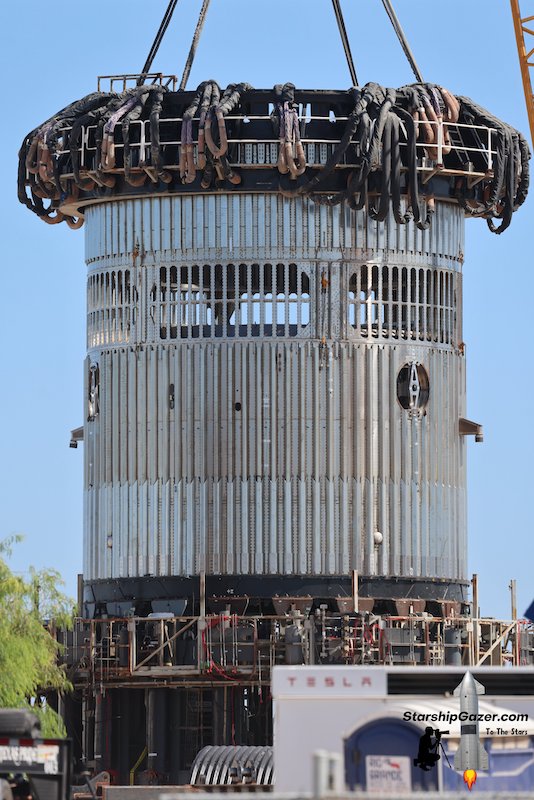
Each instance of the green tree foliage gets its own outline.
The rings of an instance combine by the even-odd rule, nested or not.
[[[57,588],[65,584],[56,570],[30,570],[28,579],[23,579],[12,572],[5,560],[11,553],[11,548],[17,537],[0,542],[0,707],[22,707],[51,690],[66,692],[72,688],[67,678],[64,667],[58,664],[59,647],[53,635],[55,627],[71,627],[73,615],[73,602]],[[41,721],[42,735],[48,737],[56,737],[65,735],[63,723],[54,711],[47,706],[41,707],[38,700],[34,708]]]

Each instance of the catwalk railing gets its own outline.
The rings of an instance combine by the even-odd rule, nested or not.
[[[19,155],[18,200],[49,224],[65,221],[72,229],[83,225],[83,208],[89,204],[145,194],[232,192],[280,193],[290,199],[307,197],[329,205],[345,202],[355,211],[365,208],[374,221],[385,221],[390,204],[399,225],[413,220],[421,231],[430,227],[437,200],[458,202],[467,216],[485,217],[492,232],[501,233],[509,226],[513,212],[523,204],[528,191],[528,144],[521,134],[466,97],[455,97],[443,87],[432,84],[419,84],[392,90],[373,83],[348,91],[298,90],[291,84],[269,90],[254,89],[246,83],[230,85],[224,92],[212,81],[203,82],[195,92],[172,92],[172,82],[155,74],[152,85],[127,89],[120,94],[99,91],[68,105],[25,137]],[[132,75],[111,77],[112,85],[124,88],[134,79]]]
[[[497,133],[496,129],[483,125],[460,123],[451,124],[440,121],[428,123],[435,132],[435,158],[428,158],[428,145],[422,141],[416,143],[417,169],[424,185],[437,173],[444,177],[469,175],[469,188],[491,175],[497,151],[494,144]],[[224,118],[239,125],[241,134],[238,138],[229,137],[227,141],[229,149],[229,166],[235,168],[276,169],[280,153],[280,139],[246,136],[246,129],[262,123],[270,125],[272,116],[235,114]],[[130,123],[131,137],[129,144],[131,152],[132,174],[146,174],[156,184],[159,179],[151,169],[152,145],[149,120],[135,120]],[[182,144],[180,138],[182,117],[159,119],[160,137],[165,169],[170,172],[178,172]],[[80,144],[78,148],[80,175],[97,181],[97,125],[81,126]],[[324,166],[340,142],[340,137],[310,138],[303,136],[302,141],[307,166],[314,168]],[[334,129],[337,123],[346,124],[348,116],[325,117],[308,114],[304,105],[298,122],[303,128],[310,123],[329,124]],[[124,173],[123,158],[124,145],[119,132],[113,146],[117,165],[106,169],[106,173],[119,175]],[[72,125],[59,129],[59,144],[55,154],[57,158],[69,156],[70,150],[68,146]],[[355,151],[344,154],[335,170],[354,170],[354,154],[358,155],[358,143],[354,142]],[[198,159],[198,138],[192,141],[195,163]],[[73,171],[62,169],[62,180],[72,179]],[[400,142],[401,152],[407,147],[407,142]],[[450,137],[452,132],[451,142],[446,145],[446,133]],[[444,156],[450,153],[452,157],[444,161]],[[170,159],[165,157],[166,152],[173,155]],[[460,156],[453,165],[454,155]],[[466,140],[473,142],[472,146],[466,144]],[[470,134],[465,141],[464,133]]]

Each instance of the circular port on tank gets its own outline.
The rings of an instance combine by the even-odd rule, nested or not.
[[[405,410],[424,409],[428,403],[429,395],[429,380],[427,372],[422,365],[415,362],[411,362],[404,365],[400,370],[397,377],[397,397],[401,405]]]

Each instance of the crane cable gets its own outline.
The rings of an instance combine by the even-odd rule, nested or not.
[[[170,0],[163,18],[136,85],[143,85],[172,17],[177,4],[178,0]],[[385,9],[389,17],[396,34],[418,82],[423,84],[423,79],[405,35],[390,0],[382,0]],[[358,86],[358,81],[341,7],[340,0],[332,0],[333,7],[353,86]],[[210,0],[204,0],[202,5],[188,56],[186,61],[179,89],[184,90],[188,80],[209,5]]]
[[[149,72],[162,40],[165,34],[177,4],[178,0],[170,0],[169,4],[164,15],[161,23],[137,82],[137,86],[143,86],[146,76]],[[181,91],[185,89],[189,76],[202,30],[209,5],[210,0],[203,0],[203,1],[190,49],[185,65],[179,88]]]
[[[169,4],[163,18],[138,80],[137,85],[143,85],[146,75],[149,71],[170,22],[178,0],[170,0]],[[185,64],[179,88],[181,91],[185,90],[192,66],[198,44],[209,6],[210,0],[203,0],[188,56]],[[332,0],[332,3],[352,82],[354,86],[358,85],[356,72],[339,0]]]
[[[210,0],[203,0],[203,1],[190,49],[185,65],[179,88],[181,92],[184,91],[189,77],[195,55],[207,12],[209,6]]]
[[[139,86],[143,85],[147,74],[149,73],[151,66],[170,22],[178,0],[170,0],[169,4],[164,15],[161,23],[140,75],[136,84]]]
[[[418,83],[424,83],[423,78],[414,57],[397,16],[390,0],[381,0],[399,41]],[[355,68],[340,3],[340,0],[332,0],[333,8],[346,57],[347,63],[353,86],[358,86],[358,82]]]
[[[332,3],[340,35],[347,61],[347,63],[353,86],[358,86],[358,81],[352,55],[341,8],[339,0],[332,0]]]
[[[401,46],[409,62],[417,82],[420,83],[424,83],[422,75],[418,67],[412,52],[403,31],[390,0],[382,0],[383,5],[388,15]]]

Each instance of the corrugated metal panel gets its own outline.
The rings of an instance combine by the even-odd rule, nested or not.
[[[230,195],[220,194],[127,200],[91,206],[86,209],[85,243],[87,264],[93,269],[97,260],[112,260],[115,266],[124,263],[131,264],[134,248],[139,247],[141,263],[164,263],[178,259],[194,263],[257,259],[339,260],[342,254],[345,261],[370,256],[381,261],[394,254],[398,264],[421,264],[454,268],[463,246],[464,212],[454,204],[436,203],[436,213],[430,231],[419,231],[413,222],[399,226],[390,214],[384,223],[373,222],[364,212],[354,212],[344,207],[318,205],[307,199],[291,199],[276,195]]]
[[[154,575],[191,575],[203,568],[214,574],[346,574],[351,568],[370,575],[466,578],[464,439],[458,435],[458,419],[465,414],[464,361],[459,351],[463,214],[453,205],[438,204],[432,228],[426,232],[388,220],[382,225],[344,209],[273,196],[219,195],[144,199],[92,206],[86,216],[87,257],[94,280],[90,285],[91,320],[90,358],[100,369],[100,413],[85,428],[86,471],[84,573],[86,579]],[[430,399],[424,416],[411,415],[398,403],[396,385],[399,368],[414,361],[423,364],[430,378]],[[227,264],[246,264],[248,299],[232,310],[232,276]],[[217,319],[214,302],[202,309],[201,291],[237,318],[233,328]],[[302,280],[309,279],[309,324],[294,325],[294,296],[301,316],[305,311]],[[277,303],[277,290],[264,291],[264,282],[279,274],[275,264],[282,264],[284,306]],[[181,267],[187,270],[187,307],[179,300]],[[250,284],[254,264],[266,265],[256,289]],[[208,265],[197,277],[205,289],[192,288],[193,265]],[[289,285],[292,264],[297,263],[298,291]],[[214,264],[222,264],[219,287],[214,295]],[[257,309],[250,292],[266,295]],[[374,532],[383,532],[383,545],[375,547]]]
[[[137,352],[138,375],[147,376],[148,390],[138,395],[137,418],[147,420],[141,427],[127,425],[132,411],[110,384],[101,384],[101,405],[111,417],[110,446],[103,449],[100,478],[88,490],[88,535],[99,541],[98,553],[87,551],[86,577],[119,576],[131,549],[139,555],[132,574],[188,574],[197,571],[205,557],[208,571],[260,573],[315,572],[338,575],[354,567],[376,575],[373,533],[379,529],[384,535],[382,567],[389,574],[462,577],[465,565],[454,553],[463,552],[463,439],[458,436],[458,400],[463,388],[463,364],[456,354],[422,346],[411,348],[410,356],[426,366],[432,387],[426,416],[411,420],[396,399],[395,378],[406,359],[405,347],[342,343],[332,345],[325,366],[318,356],[321,346],[318,342],[284,344],[288,368],[281,371],[264,368],[277,356],[278,342],[222,343],[167,347],[157,355],[151,347]],[[132,354],[120,349],[100,354],[102,375],[122,374]],[[213,448],[213,387],[218,387],[220,363],[232,364],[225,375],[226,391],[217,393],[217,448]],[[175,443],[184,442],[186,457],[173,464],[159,455]],[[234,403],[237,396],[257,399],[244,425]],[[95,435],[86,441],[87,459],[93,459],[98,430],[105,422],[102,413],[91,425]],[[159,399],[169,397],[169,374],[176,380],[173,416]],[[185,548],[182,507],[176,500],[171,514],[168,498],[171,492],[186,499]],[[139,487],[133,496],[125,492],[117,467],[126,464],[126,484]],[[299,460],[284,440],[304,442]],[[108,532],[113,532],[113,558],[108,558]],[[311,496],[311,516],[306,514],[306,494]],[[351,393],[340,391],[341,381],[354,388]],[[226,458],[244,449],[250,457]],[[203,387],[203,401],[190,387]],[[114,425],[125,434],[116,437]],[[123,522],[129,533],[120,533]]]

